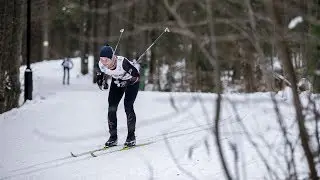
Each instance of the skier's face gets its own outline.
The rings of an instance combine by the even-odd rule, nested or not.
[[[115,65],[115,57],[114,57],[111,59],[110,59],[106,57],[100,57],[100,59],[101,63],[109,69],[113,69]]]

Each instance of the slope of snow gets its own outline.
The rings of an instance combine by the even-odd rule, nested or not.
[[[70,156],[70,152],[79,153],[101,147],[108,138],[107,121],[108,91],[101,91],[92,83],[91,74],[84,76],[79,75],[80,69],[80,59],[73,59],[75,66],[71,73],[71,86],[62,86],[61,61],[46,61],[32,65],[34,84],[34,100],[27,102],[20,107],[0,115],[0,179],[67,179],[128,179],[132,180],[153,179],[168,179],[172,180],[197,179],[224,179],[224,173],[221,165],[212,131],[215,112],[215,94],[199,93],[181,93],[139,92],[135,105],[135,109],[137,117],[137,144],[152,142],[151,144],[126,151],[113,152],[114,149],[120,149],[126,138],[126,118],[122,100],[118,108],[118,126],[119,146],[103,152],[97,157],[86,156],[74,158]],[[235,164],[239,168],[238,179],[269,179],[266,167],[251,142],[255,142],[267,162],[273,165],[279,175],[285,171],[283,142],[273,105],[269,93],[255,93],[253,94],[229,94],[223,96],[221,120],[219,124],[223,146],[228,165],[233,175],[236,175]],[[295,137],[297,126],[293,123],[294,115],[294,110],[290,101],[286,101],[277,95],[282,116],[285,122],[292,125],[289,131]],[[238,149],[240,162],[235,162],[233,153],[230,144],[235,144]],[[297,150],[297,157],[299,161],[304,160],[300,154],[301,150]],[[249,141],[246,132],[254,136]],[[298,166],[298,170],[303,172],[305,167]],[[91,58],[90,67],[93,67]]]

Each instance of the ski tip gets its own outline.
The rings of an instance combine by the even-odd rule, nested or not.
[[[92,157],[98,157],[93,153],[94,152],[90,153]]]
[[[71,152],[70,153],[72,157],[78,157],[76,155]]]

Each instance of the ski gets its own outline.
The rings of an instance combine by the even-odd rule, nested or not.
[[[113,147],[115,146],[108,147],[106,146],[104,147],[92,150],[87,151],[80,153],[76,153],[70,152],[71,156],[74,157],[85,156],[83,155],[91,154],[91,155],[96,152],[102,151],[108,149],[112,147]]]
[[[147,143],[139,144],[132,146],[124,146],[118,151],[123,151],[131,149],[138,147],[139,147],[151,144],[151,142]]]
[[[111,153],[124,151],[129,150],[134,148],[139,147],[145,146],[150,144],[154,142],[149,142],[147,143],[137,144],[133,146],[123,146],[122,148],[106,152],[107,153],[96,154],[97,152],[101,152],[104,150],[96,151],[90,153],[92,157],[96,157],[100,155]]]

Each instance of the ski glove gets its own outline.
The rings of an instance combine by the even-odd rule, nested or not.
[[[106,80],[105,80],[103,85],[103,89],[106,90],[110,87],[109,86]]]
[[[109,86],[105,78],[104,77],[104,73],[100,72],[98,72],[97,75],[97,83],[98,87],[102,90],[102,85],[104,90],[105,88],[105,90],[108,89]]]
[[[131,79],[127,80],[115,80],[114,83],[119,87],[126,87],[130,85],[132,85],[139,81],[139,77],[132,77]]]
[[[128,86],[128,80],[115,80],[114,82],[117,86],[118,87],[124,87]]]
[[[139,77],[132,77],[129,81],[130,85],[132,85],[139,81]]]
[[[102,86],[103,82],[103,73],[99,72],[96,74],[97,80],[97,84],[98,86]]]

